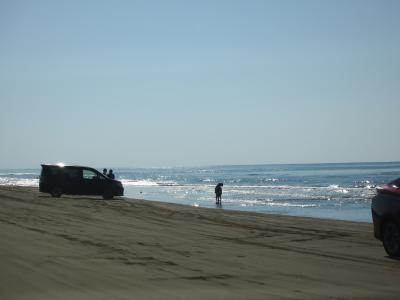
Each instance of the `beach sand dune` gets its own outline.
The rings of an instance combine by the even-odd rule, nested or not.
[[[119,199],[108,201],[93,197],[78,197],[66,196],[56,199],[40,193],[34,188],[0,187],[0,299],[319,299],[323,298],[354,299],[398,299],[400,292],[400,262],[387,257],[380,242],[373,238],[372,224],[269,215],[214,209],[209,209],[140,200]]]

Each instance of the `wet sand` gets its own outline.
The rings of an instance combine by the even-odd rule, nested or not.
[[[215,209],[208,209],[140,200],[119,199],[107,201],[94,197],[82,197],[64,196],[56,200],[32,188],[4,187],[0,188],[0,299],[328,299],[400,299],[400,262],[387,257],[380,242],[373,238],[372,224],[270,215]]]

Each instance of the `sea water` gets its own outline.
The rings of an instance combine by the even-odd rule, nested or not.
[[[400,162],[386,162],[384,163],[362,163],[262,165],[155,168],[115,168],[116,179],[121,180],[124,186],[126,197],[162,201],[202,207],[239,210],[297,216],[357,221],[371,222],[370,200],[376,193],[375,187],[400,177]],[[36,169],[0,170],[0,185],[38,186],[38,177],[40,173],[40,168]],[[214,187],[219,182],[223,182],[222,206],[216,206],[215,201]]]

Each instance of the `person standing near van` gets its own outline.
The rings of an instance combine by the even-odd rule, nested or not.
[[[112,169],[110,169],[108,174],[106,175],[111,179],[115,179],[115,176]]]
[[[215,188],[216,200],[216,204],[221,204],[222,190],[223,183],[218,183],[216,187]]]

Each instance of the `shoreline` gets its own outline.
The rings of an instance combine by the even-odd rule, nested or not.
[[[123,196],[119,197],[115,197],[114,200],[135,201],[145,201],[153,203],[172,205],[185,206],[191,207],[197,209],[202,209],[221,210],[229,212],[241,212],[253,214],[265,215],[275,217],[281,216],[291,218],[296,218],[313,219],[322,221],[324,220],[344,222],[357,223],[362,223],[372,225],[372,215],[370,222],[364,221],[350,220],[344,219],[330,218],[326,218],[309,216],[295,215],[283,214],[279,214],[272,212],[262,212],[246,210],[226,208],[222,207],[212,207],[198,206],[187,204],[156,200],[141,198],[136,198],[128,196]],[[0,185],[0,190],[2,187],[9,188],[19,188],[31,190],[38,193],[38,186],[32,186],[10,185]],[[89,199],[98,200],[103,200],[101,196],[90,196],[80,195],[76,196],[72,195],[64,195],[61,197],[68,197],[72,198],[77,197],[85,197]],[[40,194],[46,195],[44,192]]]
[[[381,243],[373,238],[373,229],[371,223],[278,215],[222,209],[196,207],[178,204],[126,198],[103,200],[98,197],[66,196],[56,199],[38,192],[38,188],[0,186],[0,299],[71,299],[108,299],[112,298],[191,299],[318,299],[331,297],[345,299],[395,299],[400,292],[397,280],[400,274],[399,261],[387,258]]]
[[[162,201],[145,199],[143,198],[135,198],[125,196],[121,197],[114,198],[116,199],[128,201],[144,201],[162,205],[163,204],[170,205],[174,205],[194,208],[195,209],[218,210],[235,213],[236,212],[240,212],[262,216],[280,217],[293,218],[308,219],[318,221],[333,221],[353,223],[359,223],[366,224],[372,226],[372,216],[371,218],[371,222],[352,220],[339,219],[331,218],[326,218],[306,216],[294,215],[283,214],[279,214],[271,212],[263,212],[243,210],[235,209],[220,207],[209,207],[197,206],[193,205]],[[100,200],[102,198],[97,198]]]
[[[139,200],[160,203],[179,205],[181,205],[198,208],[211,209],[217,209],[217,210],[221,209],[227,211],[239,211],[252,213],[257,214],[275,216],[282,216],[300,218],[307,218],[320,220],[324,220],[341,221],[361,223],[372,224],[372,215],[368,221],[362,220],[352,220],[344,218],[332,217],[307,216],[301,214],[295,215],[297,214],[291,214],[293,215],[283,213],[281,214],[274,212],[262,211],[256,211],[241,209],[218,207],[197,206],[192,204],[184,203],[180,203],[174,202],[142,198],[136,198],[133,196],[123,196],[121,197],[117,197],[117,199],[123,199],[127,201],[134,200]],[[0,185],[0,187],[12,187],[28,189],[32,189],[33,191],[38,190],[38,186],[10,185]],[[93,199],[102,199],[101,196],[86,196],[82,195],[81,197],[87,197]],[[65,195],[62,197],[67,197],[70,195]]]

